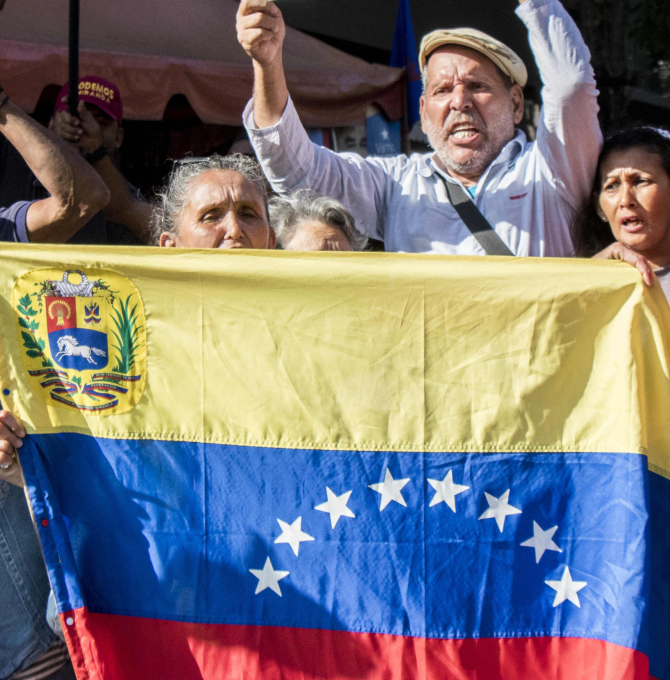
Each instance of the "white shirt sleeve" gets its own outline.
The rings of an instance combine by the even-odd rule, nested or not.
[[[364,159],[356,153],[338,154],[312,143],[302,125],[290,97],[278,124],[264,129],[256,129],[253,114],[253,98],[248,104],[243,115],[244,124],[261,166],[273,189],[280,194],[286,194],[300,188],[308,188],[341,201],[354,217],[357,229],[369,237],[383,240],[390,184],[407,157]]]
[[[575,23],[558,0],[528,0],[517,8],[516,13],[528,28],[530,44],[543,82],[541,115],[537,133],[538,150],[544,161],[547,171],[554,180],[557,193],[577,210],[588,197],[596,170],[598,157],[603,140],[597,116],[599,109],[597,102],[598,93],[590,60],[590,53]]]

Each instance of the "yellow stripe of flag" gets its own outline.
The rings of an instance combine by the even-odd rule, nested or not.
[[[0,385],[11,393],[2,399],[35,432],[75,431],[106,437],[200,441],[273,447],[418,451],[584,451],[645,453],[656,472],[670,471],[670,385],[664,337],[670,337],[670,311],[659,287],[647,289],[634,269],[621,263],[559,259],[465,258],[392,254],[187,251],[138,248],[45,247],[2,244],[0,263]],[[145,312],[146,340],[136,355],[145,361],[146,382],[138,392],[139,402],[118,413],[82,411],[60,404],[29,375],[13,292],[16,281],[39,269],[86,272],[91,281],[99,271],[114,272],[137,288]],[[111,404],[115,382],[100,377],[112,396],[67,395],[91,404]],[[118,342],[111,334],[107,373],[119,363]],[[68,379],[86,374],[89,384],[96,371],[68,372]]]

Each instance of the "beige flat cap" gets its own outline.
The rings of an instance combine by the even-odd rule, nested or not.
[[[421,42],[419,54],[419,64],[422,72],[430,54],[439,47],[452,44],[467,47],[477,51],[485,55],[510,78],[512,82],[524,87],[528,78],[527,70],[524,63],[516,53],[504,44],[483,32],[470,28],[460,28],[445,30],[436,30],[424,36]]]

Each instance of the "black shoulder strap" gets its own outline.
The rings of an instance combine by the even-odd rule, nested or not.
[[[479,210],[465,190],[458,184],[448,181],[442,177],[449,200],[462,220],[476,239],[487,255],[514,256],[508,247],[502,240]]]

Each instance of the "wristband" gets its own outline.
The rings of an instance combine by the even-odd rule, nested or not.
[[[108,155],[108,151],[103,143],[102,145],[92,152],[83,154],[83,158],[90,164],[94,164],[100,161]]]

